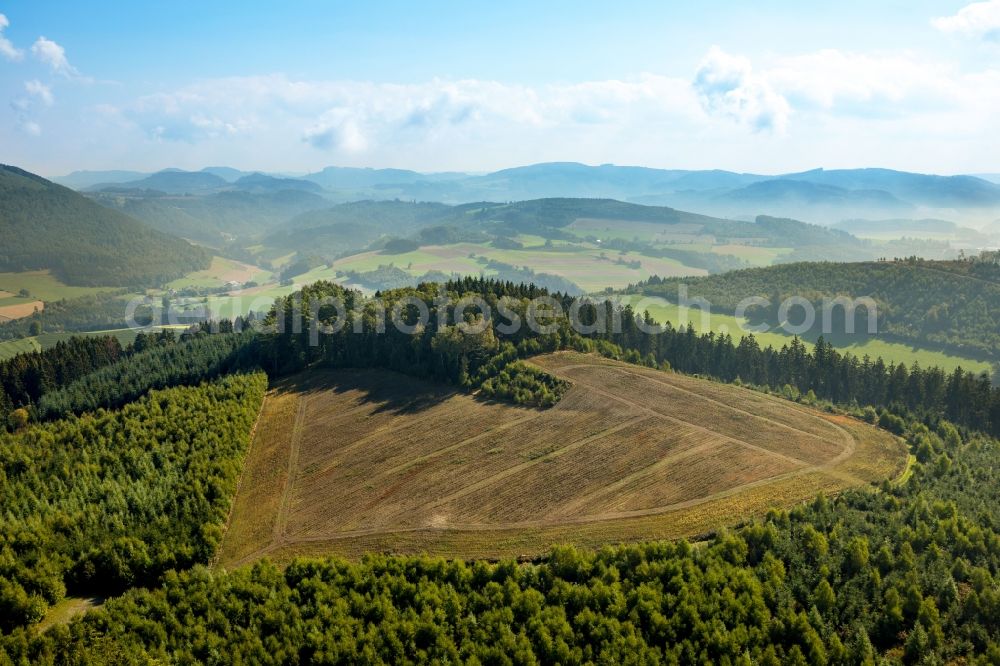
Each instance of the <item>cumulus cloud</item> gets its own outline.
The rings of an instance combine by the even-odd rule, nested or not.
[[[25,90],[30,96],[36,98],[45,106],[51,106],[54,102],[54,97],[50,87],[37,80],[31,80],[24,83]]]
[[[0,13],[0,53],[9,60],[16,61],[23,59],[23,51],[15,47],[10,40],[3,35],[3,31],[10,25],[8,18],[4,14]]]
[[[731,55],[714,45],[695,73],[693,86],[700,96],[705,109],[710,113],[730,117],[758,131],[763,130],[784,131],[790,111],[788,101],[774,90],[766,78],[755,72],[749,60],[744,57]]]
[[[985,1],[972,3],[959,10],[955,15],[937,18],[932,21],[932,25],[943,32],[956,33],[1000,43],[1000,0],[987,0]]]
[[[933,139],[943,145],[956,137],[991,136],[992,110],[1000,107],[1000,69],[966,72],[957,65],[928,62],[908,52],[860,53],[830,49],[752,61],[713,47],[695,71],[684,77],[646,73],[628,78],[542,85],[523,85],[472,79],[427,81],[407,84],[294,79],[283,75],[248,76],[205,80],[99,109],[101,121],[134,141],[143,137],[159,143],[158,153],[179,162],[194,155],[245,155],[250,162],[263,150],[284,156],[290,166],[316,161],[361,165],[382,164],[450,168],[569,159],[664,164],[682,160],[684,165],[752,164],[774,153],[775,142],[823,161],[816,144],[828,152],[853,149],[843,160],[881,162],[882,152],[875,151],[895,136],[908,146]],[[985,150],[994,143],[979,141],[975,150]],[[862,154],[861,142],[873,155]]]
[[[429,141],[449,141],[449,137],[515,129],[535,130],[591,123],[626,125],[640,117],[670,117],[701,112],[687,82],[648,75],[630,82],[614,81],[533,88],[482,80],[432,81],[409,85],[330,81],[296,81],[277,75],[212,80],[145,97],[123,110],[122,114],[155,138],[192,142],[230,135],[257,135],[276,132],[291,132],[308,145],[323,151],[359,154],[379,146],[407,146]],[[212,123],[197,122],[198,117],[215,119]]]
[[[358,157],[409,151],[416,155],[444,147],[491,145],[493,141],[541,141],[552,147],[562,139],[571,150],[588,142],[606,147],[632,141],[641,146],[657,130],[665,137],[704,131],[732,132],[732,137],[782,137],[811,125],[842,126],[849,119],[866,122],[882,119],[920,123],[938,133],[943,122],[978,126],[986,109],[997,108],[999,71],[963,72],[958,66],[925,61],[908,52],[860,53],[830,49],[751,61],[743,56],[712,46],[692,75],[681,77],[646,73],[629,78],[530,86],[472,79],[429,81],[407,84],[348,81],[298,80],[281,75],[249,76],[206,80],[140,98],[115,108],[109,122],[130,126],[161,143],[244,142],[251,146],[260,141],[294,143],[317,151]],[[55,71],[79,78],[60,45],[40,37],[31,52]],[[40,107],[53,104],[52,90],[38,80],[25,83],[25,95],[15,104]]]
[[[31,47],[31,52],[34,57],[41,62],[49,66],[52,71],[61,75],[68,77],[74,77],[80,74],[69,62],[67,58],[63,47],[54,41],[50,40],[43,36],[40,36]]]
[[[320,150],[335,150],[348,153],[361,153],[368,147],[368,142],[357,121],[348,109],[333,109],[323,114],[317,123],[305,129],[302,136],[303,141]]]

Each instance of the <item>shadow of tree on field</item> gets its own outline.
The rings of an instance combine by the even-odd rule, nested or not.
[[[279,380],[273,387],[280,391],[294,392],[307,396],[328,392],[340,393],[361,392],[361,404],[375,405],[373,413],[416,414],[438,405],[459,394],[455,388],[446,384],[416,378],[387,370],[372,368],[322,369],[309,371]]]

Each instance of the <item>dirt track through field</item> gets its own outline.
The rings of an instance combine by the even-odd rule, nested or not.
[[[285,458],[286,467],[245,498],[242,483],[232,520],[252,522],[259,528],[227,530],[219,558],[226,567],[245,563],[270,553],[283,557],[296,552],[356,552],[372,543],[421,545],[463,557],[466,547],[441,544],[475,541],[473,552],[508,554],[515,548],[533,550],[586,533],[588,541],[619,541],[713,529],[769,506],[801,501],[820,490],[829,491],[875,482],[896,472],[901,454],[894,438],[869,426],[745,389],[572,353],[557,353],[534,358],[534,364],[571,382],[571,388],[557,406],[544,411],[484,402],[449,389],[381,370],[327,371],[275,387],[261,420],[285,419],[286,425],[257,428],[257,437],[269,440],[250,449]],[[541,535],[524,546],[526,535]],[[270,526],[264,538],[259,526]]]

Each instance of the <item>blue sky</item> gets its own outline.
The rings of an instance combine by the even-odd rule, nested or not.
[[[1000,0],[949,2],[746,3],[582,2],[429,3],[257,2],[0,2],[0,91],[7,103],[0,114],[0,160],[54,176],[74,169],[200,167],[210,164],[300,172],[332,164],[477,171],[550,160],[779,172],[815,167],[880,166],[943,173],[1000,172]]]

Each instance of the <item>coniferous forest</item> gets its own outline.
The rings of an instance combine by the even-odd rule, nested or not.
[[[552,2],[392,2],[13,2],[0,7],[0,439],[0,666],[206,665],[1000,666],[1000,0],[933,2]]]
[[[154,230],[122,213],[104,208],[73,191],[13,166],[0,164],[0,271],[19,271],[47,269],[67,284],[103,286],[144,286],[179,277],[189,271],[206,268],[211,260],[208,251],[178,238]]]
[[[49,605],[59,601],[67,592],[108,594],[156,582],[165,571],[207,562],[217,544],[267,380],[263,374],[229,376],[216,382],[152,392],[126,407],[24,427],[15,433],[0,435],[3,511],[0,521],[2,564],[0,568],[0,606],[5,630],[39,621]]]
[[[125,348],[99,338],[11,359],[4,374],[8,433],[0,436],[3,506],[0,522],[0,663],[204,662],[283,663],[405,662],[536,663],[996,663],[1000,656],[1000,473],[992,462],[1000,451],[1000,394],[986,378],[844,356],[821,341],[811,353],[798,340],[779,350],[664,326],[651,335],[649,318],[598,300],[580,311],[586,324],[604,315],[621,321],[620,331],[579,333],[564,315],[552,315],[544,332],[504,326],[529,314],[529,299],[546,294],[534,286],[471,278],[436,285],[382,292],[383,314],[370,298],[321,281],[279,301],[264,321],[199,326],[176,339],[164,333]],[[283,569],[266,561],[228,572],[210,568],[267,379],[314,367],[380,367],[447,382],[486,397],[545,407],[557,400],[564,386],[523,359],[562,348],[743,384],[877,423],[905,439],[916,461],[905,479],[814,501],[706,537],[703,543],[672,542],[609,546],[592,553],[562,546],[538,562],[467,562],[371,554],[359,561],[297,560]],[[101,609],[39,634],[32,628],[65,594],[113,596]],[[459,298],[473,295],[490,305],[495,317],[485,321],[474,306],[454,321]],[[422,301],[435,324],[448,314],[448,325],[420,324],[415,301]],[[327,298],[343,299],[348,321],[337,331],[338,313]],[[378,333],[382,314],[412,328],[405,334],[390,323]],[[569,306],[569,297],[552,293],[553,301]]]

